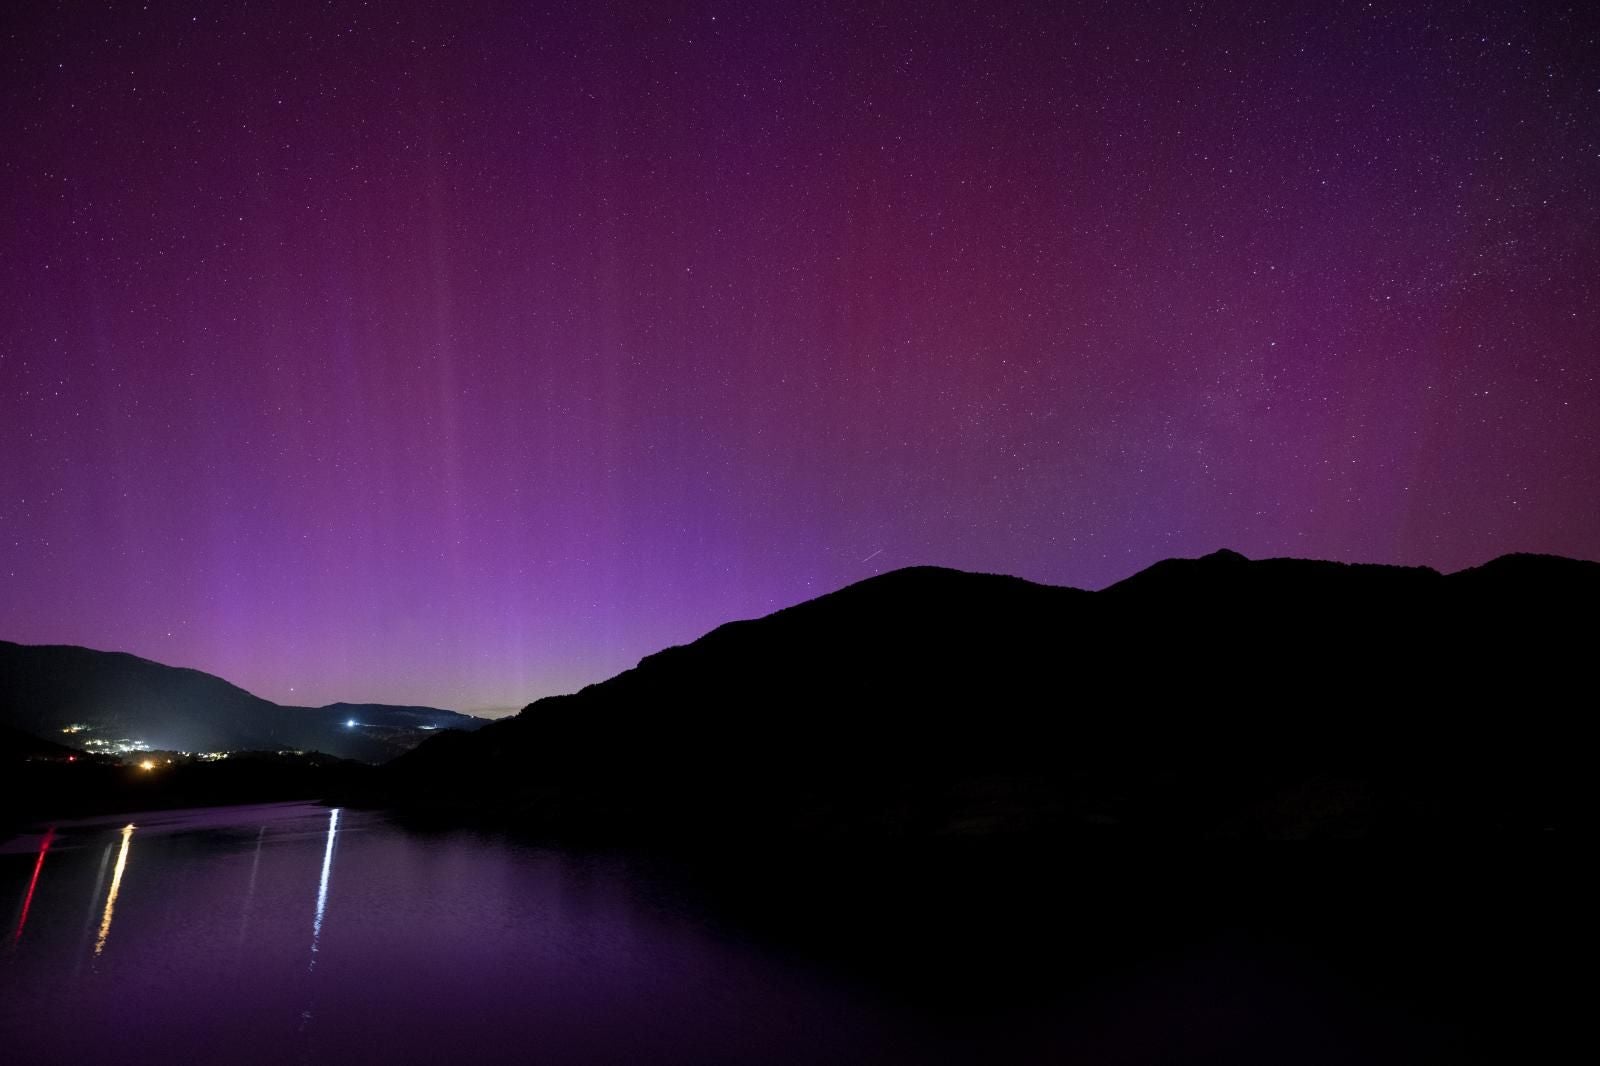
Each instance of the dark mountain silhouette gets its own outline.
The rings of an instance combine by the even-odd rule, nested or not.
[[[888,573],[760,619],[732,623],[573,695],[548,698],[472,734],[439,735],[384,768],[388,800],[420,810],[492,817],[544,832],[649,840],[803,839],[873,841],[1058,835],[1158,838],[1527,833],[1564,830],[1580,819],[1580,727],[1591,688],[1600,564],[1546,556],[1516,555],[1449,576],[1428,569],[1245,557],[1224,551],[1196,560],[1169,559],[1100,592],[1042,586],[1010,577],[920,567]]]
[[[323,754],[280,751],[241,751],[216,761],[155,753],[135,759],[77,751],[0,726],[0,841],[32,824],[41,826],[62,818],[187,807],[318,799],[326,795],[363,790],[376,767]],[[148,771],[142,765],[147,758],[152,765]]]
[[[30,646],[0,641],[0,722],[37,737],[55,737],[92,750],[90,740],[138,740],[156,749],[192,751],[299,749],[367,762],[381,762],[413,747],[436,730],[477,728],[483,720],[440,709],[369,704],[339,704],[316,708],[277,705],[204,672],[168,666],[123,653],[53,645]],[[77,724],[89,727],[66,737],[61,731]]]

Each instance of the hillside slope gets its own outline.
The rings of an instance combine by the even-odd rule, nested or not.
[[[1051,833],[1169,837],[1541,832],[1577,819],[1578,733],[1587,715],[1600,563],[1515,555],[1463,573],[1292,560],[1253,561],[1222,551],[1199,560],[1168,560],[1098,593],[1042,586],[1017,579],[931,568],[897,570],[758,620],[732,623],[571,696],[545,699],[472,735],[438,736],[388,767],[389,798],[403,806],[495,818],[545,832],[640,838],[786,837],[896,839]]]
[[[0,641],[0,723],[40,737],[60,737],[69,726],[84,725],[84,732],[72,734],[71,741],[83,747],[90,740],[136,740],[156,749],[195,751],[302,749],[368,762],[381,762],[409,749],[438,729],[475,729],[483,720],[435,708],[337,704],[320,708],[280,706],[202,671],[168,666],[125,653],[58,645],[22,645]]]

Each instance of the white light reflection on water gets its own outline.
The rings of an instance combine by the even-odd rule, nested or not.
[[[115,845],[108,842],[102,850],[100,863],[94,878],[93,886],[89,895],[81,932],[79,949],[75,954],[74,977],[80,974],[84,958],[93,956],[87,952],[95,929],[94,921],[101,886],[105,881]]]
[[[241,911],[238,941],[241,946],[245,943],[248,928],[250,909],[254,898],[266,826],[259,827],[249,876]]]
[[[121,830],[122,840],[121,846],[114,870],[102,917],[97,940],[93,950],[97,957],[103,952],[112,922],[114,909],[129,854],[131,838],[136,825],[130,823]]]
[[[311,948],[311,958],[307,970],[314,970],[326,904],[331,870],[331,863],[340,812],[340,808],[334,808],[330,812],[326,843],[315,910]]]

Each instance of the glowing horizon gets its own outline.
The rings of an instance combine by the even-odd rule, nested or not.
[[[1164,558],[1215,551],[1462,569],[1515,550],[1599,559],[1600,385],[1600,106],[1579,17],[1536,5],[1244,5],[1233,18],[1194,4],[1029,6],[981,16],[958,5],[768,5],[647,17],[602,3],[553,9],[463,1],[401,8],[318,5],[12,5],[8,25],[0,252],[0,639],[108,648],[207,671],[281,704],[358,702],[511,709],[612,676],[657,650],[904,565],[933,564],[1095,589]]]

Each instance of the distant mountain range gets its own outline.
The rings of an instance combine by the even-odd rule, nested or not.
[[[1568,831],[1591,817],[1580,797],[1589,774],[1600,563],[1518,554],[1448,576],[1429,569],[1278,559],[1252,561],[1226,550],[1200,559],[1164,561],[1098,593],[1034,584],[1017,578],[922,567],[888,573],[760,619],[731,623],[572,695],[547,698],[473,733],[438,735],[384,768],[389,803],[495,819],[554,834],[661,840],[911,840],[1053,834],[1141,839],[1537,834]]]
[[[438,730],[475,730],[485,720],[438,708],[340,703],[317,708],[277,705],[216,677],[196,670],[172,667],[124,653],[56,645],[29,646],[0,641],[0,724],[33,736],[93,751],[124,742],[138,742],[155,749],[197,752],[298,749],[375,763],[405,752]]]

